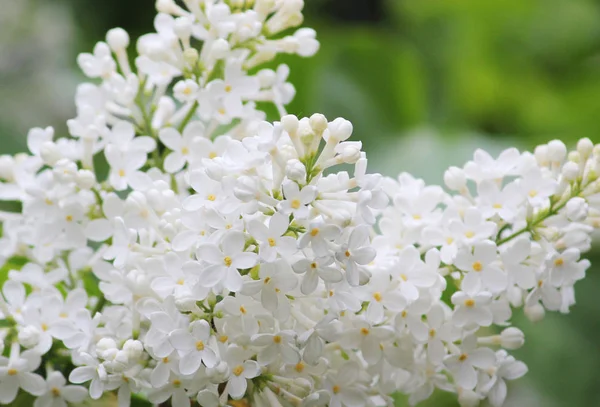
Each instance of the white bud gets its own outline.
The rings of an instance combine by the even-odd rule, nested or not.
[[[176,35],[180,38],[188,40],[191,35],[192,31],[192,21],[187,17],[180,17],[175,19],[175,23],[173,28]]]
[[[58,179],[64,182],[71,182],[76,178],[78,170],[77,165],[73,162],[67,159],[60,159],[55,165],[53,171],[54,176]]]
[[[298,128],[299,124],[299,122],[298,118],[294,115],[286,115],[281,118],[281,123],[284,130],[290,134],[292,134],[296,132]]]
[[[579,165],[573,161],[569,161],[563,166],[562,171],[562,175],[566,181],[572,181],[576,180],[579,175]]]
[[[212,58],[217,59],[223,59],[229,54],[230,50],[230,45],[225,39],[219,38],[214,41],[210,50],[210,54]]]
[[[177,13],[179,8],[174,1],[175,0],[157,0],[155,4],[155,7],[158,12],[168,14],[175,14]]]
[[[519,329],[514,327],[510,327],[503,330],[500,336],[501,343],[500,344],[503,348],[507,349],[512,350],[518,349],[522,347],[525,341],[524,338],[524,333]]]
[[[96,346],[96,350],[98,353],[103,352],[114,349],[116,349],[117,346],[115,341],[111,338],[102,338],[97,342]]]
[[[239,199],[244,202],[249,202],[256,198],[258,191],[256,184],[252,178],[247,176],[241,176],[237,181],[233,191],[235,196]]]
[[[112,51],[116,53],[124,50],[128,47],[130,42],[130,38],[128,34],[124,29],[120,28],[113,28],[107,32],[106,39],[107,44],[108,44]]]
[[[577,150],[581,156],[585,159],[591,154],[594,148],[594,144],[592,142],[589,138],[581,138],[577,144]]]
[[[13,171],[15,163],[13,157],[6,155],[2,155],[0,158],[0,179],[7,180],[12,180],[14,172]]]
[[[199,56],[198,50],[194,48],[187,48],[183,53],[183,57],[186,63],[191,66],[195,65],[198,62]]]
[[[317,113],[318,114],[313,114],[310,118],[309,122],[312,128],[316,134],[322,134],[328,126],[328,122],[325,116]]]
[[[137,360],[142,356],[144,349],[143,344],[139,341],[130,339],[125,342],[123,346],[123,350],[127,353],[129,359],[133,360]]]
[[[463,190],[466,186],[467,181],[466,176],[463,169],[453,166],[444,172],[444,182],[448,188],[455,191],[459,191]]]
[[[276,79],[276,74],[273,70],[269,69],[261,69],[257,74],[261,88],[269,88],[273,86],[277,78]]]
[[[306,169],[303,163],[302,163],[297,159],[292,159],[287,162],[285,170],[286,175],[288,179],[298,182],[304,182],[306,179]]]
[[[270,13],[273,9],[275,6],[275,0],[256,0],[254,7],[254,10],[258,13],[262,15],[266,15]]]
[[[40,156],[44,162],[46,164],[50,166],[54,165],[58,161],[63,158],[61,151],[57,144],[51,141],[48,141],[43,143],[40,149]]]
[[[332,137],[338,141],[344,141],[348,139],[352,134],[353,130],[353,126],[351,122],[342,118],[336,118],[333,122],[329,123],[328,128],[330,137]]]
[[[340,154],[344,163],[351,164],[355,164],[361,157],[361,151],[360,147],[354,144],[350,144],[350,145],[344,147]]]
[[[95,175],[92,171],[88,170],[79,170],[76,177],[76,183],[79,188],[86,190],[91,189],[95,185],[96,181]]]
[[[19,342],[26,348],[30,348],[36,346],[39,342],[40,337],[40,333],[38,329],[34,326],[26,326],[19,330],[18,337]]]
[[[475,407],[479,406],[481,400],[477,393],[473,392],[475,391],[459,388],[458,393],[458,402],[461,407]]]
[[[567,149],[565,145],[562,141],[558,140],[553,140],[548,143],[548,156],[552,162],[556,162],[561,163],[563,162],[565,158],[567,153]]]
[[[538,322],[542,320],[544,318],[545,314],[545,310],[543,306],[538,303],[531,306],[529,306],[525,307],[524,312],[527,318],[532,322]]]
[[[570,199],[567,203],[566,208],[567,218],[571,221],[576,222],[580,222],[584,221],[587,217],[588,213],[588,205],[585,199],[579,197],[575,197]]]
[[[540,145],[536,147],[534,151],[534,155],[539,165],[545,166],[549,164],[548,146],[546,145]]]

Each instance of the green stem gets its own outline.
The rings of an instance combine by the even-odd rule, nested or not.
[[[189,111],[181,123],[178,127],[178,132],[182,133],[185,127],[189,122],[194,115],[199,105],[198,101],[194,101],[194,102]]]

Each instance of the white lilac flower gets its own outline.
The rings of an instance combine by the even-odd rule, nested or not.
[[[318,113],[301,119],[285,112],[295,93],[288,65],[268,69],[280,53],[311,56],[320,48],[314,30],[300,27],[304,0],[190,1],[158,0],[153,32],[140,37],[135,47],[125,30],[113,28],[91,53],[79,55],[78,64],[93,83],[80,84],[75,99],[77,117],[67,122],[69,136],[54,140],[53,128],[33,128],[27,135],[28,154],[0,155],[0,199],[21,202],[22,211],[1,213],[0,261],[9,269],[0,295],[0,348],[10,356],[0,358],[0,403],[12,403],[20,391],[37,397],[33,407],[64,407],[68,404],[115,396],[120,406],[129,406],[134,396],[179,407],[189,407],[191,400],[208,407],[222,407],[242,398],[260,406],[351,407],[392,404],[391,393],[403,392],[412,405],[429,398],[435,389],[456,393],[459,404],[471,407],[483,402],[499,407],[507,397],[506,381],[522,377],[528,368],[506,352],[524,345],[524,333],[509,324],[514,308],[522,308],[531,321],[541,320],[547,311],[567,313],[575,301],[575,286],[591,264],[581,256],[591,248],[593,231],[600,227],[600,147],[583,138],[572,152],[558,140],[537,147],[533,154],[507,148],[496,159],[481,149],[462,168],[452,167],[443,174],[448,191],[402,172],[396,179],[369,173],[367,156],[359,140],[350,140],[354,125],[343,117],[330,120]],[[280,114],[279,122],[264,121],[273,105]],[[489,335],[480,327],[503,327],[500,335]],[[96,160],[104,156],[109,168],[103,172]],[[46,381],[35,372],[44,369]]]

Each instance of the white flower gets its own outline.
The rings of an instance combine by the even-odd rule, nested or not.
[[[236,292],[242,288],[242,279],[238,269],[248,269],[253,267],[257,263],[257,258],[256,254],[244,251],[245,243],[245,239],[243,233],[235,231],[231,231],[223,236],[221,243],[221,248],[213,243],[208,243],[200,245],[196,252],[197,259],[208,264],[208,267],[201,269],[201,284],[207,287],[213,287],[221,283],[228,291]]]
[[[33,407],[66,407],[68,403],[81,403],[87,395],[87,391],[83,386],[68,385],[62,373],[54,370],[53,372],[49,373],[46,380],[46,393],[37,398],[34,403]]]
[[[247,380],[257,377],[260,373],[260,368],[257,362],[252,360],[248,360],[243,349],[234,345],[233,345],[228,348],[224,358],[230,370],[230,374],[227,383],[226,390],[232,399],[239,399],[243,397],[247,388]]]
[[[308,295],[314,292],[319,282],[319,278],[328,283],[335,283],[339,282],[343,279],[343,275],[339,269],[331,266],[335,260],[331,257],[322,257],[313,259],[305,258],[301,259],[294,264],[293,267],[294,272],[298,274],[304,274],[301,285],[301,290],[303,294]]]
[[[470,390],[474,389],[478,382],[476,369],[481,369],[485,371],[494,365],[496,361],[495,353],[490,348],[477,348],[476,338],[471,335],[464,339],[460,348],[460,352],[453,355],[449,355],[445,360],[445,364],[452,373],[455,383],[459,386],[465,389]]]
[[[178,131],[173,128],[165,128],[160,131],[158,136],[160,140],[171,152],[166,157],[164,163],[164,170],[170,173],[174,173],[182,169],[186,164],[198,159],[201,153],[201,144],[197,141],[204,137],[204,127],[202,123],[198,122],[191,122],[184,130],[181,136]]]
[[[43,378],[33,372],[37,369],[41,362],[41,359],[38,353],[34,351],[26,351],[19,354],[18,345],[11,347],[10,358],[0,357],[0,402],[3,404],[9,404],[13,402],[20,388],[29,393],[35,396],[40,396],[46,392],[46,384]]]
[[[356,226],[351,233],[347,243],[341,246],[340,250],[336,252],[336,256],[337,260],[344,264],[346,273],[346,278],[349,284],[355,286],[359,284],[359,267],[370,263],[375,258],[376,254],[375,250],[369,246],[370,241],[369,234],[369,230],[366,225]]]
[[[169,334],[169,339],[174,348],[180,352],[180,359],[179,370],[184,375],[190,375],[196,373],[202,363],[209,368],[213,367],[218,363],[218,359],[214,351],[210,348],[209,339],[211,335],[210,331],[210,327],[206,321],[194,321],[190,326],[190,330],[186,329],[179,329],[174,331]]]
[[[492,298],[491,293],[483,291],[473,294],[468,294],[467,292],[459,291],[452,295],[451,301],[456,307],[453,317],[454,322],[458,327],[468,326],[473,324],[481,326],[488,326],[492,323],[493,317],[490,307]]]
[[[495,407],[500,407],[504,404],[507,394],[507,389],[506,380],[515,380],[525,375],[528,369],[523,362],[517,361],[503,350],[499,350],[496,354],[497,362],[497,366],[489,370],[491,371],[489,379],[482,383],[478,390],[486,394],[491,405]]]
[[[283,184],[283,192],[286,199],[280,203],[281,213],[288,214],[292,213],[296,219],[305,219],[308,215],[309,209],[308,205],[316,198],[317,190],[314,186],[306,186],[300,189],[297,183],[293,182],[287,182]]]
[[[505,289],[507,285],[507,277],[495,264],[498,256],[496,245],[492,242],[487,240],[475,244],[471,254],[471,248],[463,248],[458,254],[453,264],[465,272],[462,286],[465,291],[474,292],[483,289],[495,293],[499,292]]]
[[[289,223],[288,217],[280,213],[275,213],[270,219],[268,227],[258,220],[253,220],[248,223],[248,230],[255,239],[260,242],[259,254],[262,259],[268,262],[274,262],[278,254],[284,257],[294,254],[297,250],[296,241],[292,236],[284,236],[288,229]]]
[[[297,364],[300,360],[300,355],[294,344],[294,333],[289,331],[283,331],[273,334],[260,334],[252,336],[252,344],[262,349],[258,354],[258,363],[264,366],[274,363],[280,356],[285,364]]]

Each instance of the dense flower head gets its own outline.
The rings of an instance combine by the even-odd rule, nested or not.
[[[1,316],[0,403],[11,403],[20,391],[36,396],[35,407],[58,406],[115,392],[121,407],[130,406],[131,398],[188,407],[191,399],[206,407],[221,406],[242,398],[252,406],[392,406],[392,393],[404,392],[414,404],[429,397],[435,388],[456,393],[461,406],[474,406],[486,399],[493,407],[504,404],[508,381],[524,376],[528,367],[507,352],[523,346],[524,334],[509,322],[515,309],[522,309],[531,320],[540,320],[546,311],[567,312],[575,302],[574,286],[591,264],[580,255],[590,248],[592,231],[600,226],[600,147],[583,138],[571,153],[559,140],[538,147],[533,154],[509,148],[496,158],[479,149],[463,168],[452,167],[444,174],[445,190],[404,173],[395,179],[367,173],[367,159],[349,121],[316,114],[302,119],[285,112],[295,93],[286,64],[274,70],[263,67],[282,52],[309,57],[319,49],[314,30],[301,28],[303,0],[185,0],[186,10],[171,0],[158,0],[155,32],[139,38],[133,62],[129,36],[123,29],[112,29],[91,53],[79,55],[78,64],[92,82],[80,85],[76,94],[77,117],[68,121],[69,137],[56,138],[52,128],[33,128],[26,137],[30,153],[0,157],[0,198],[21,203],[20,212],[2,212],[0,258],[9,272],[0,297]],[[281,120],[266,123],[265,104],[275,105]]]

